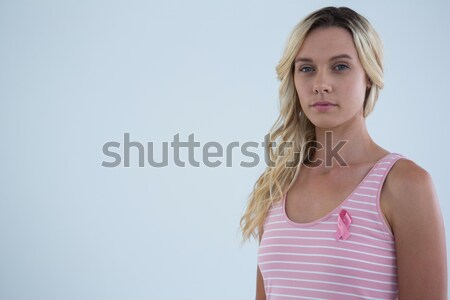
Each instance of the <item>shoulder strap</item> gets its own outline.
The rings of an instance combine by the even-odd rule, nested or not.
[[[400,154],[396,153],[390,153],[390,154],[380,161],[374,170],[376,169],[378,176],[378,181],[379,181],[377,185],[378,193],[378,198],[381,191],[381,189],[387,176],[391,169],[398,160],[403,159],[409,159],[404,156]]]

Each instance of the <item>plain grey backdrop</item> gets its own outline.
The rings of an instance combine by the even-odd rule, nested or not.
[[[233,150],[232,167],[226,167],[224,157],[219,167],[176,167],[171,159],[168,167],[138,167],[138,149],[131,149],[131,165],[106,168],[101,163],[112,160],[103,154],[102,146],[110,140],[124,144],[124,134],[129,132],[131,141],[154,142],[156,160],[161,156],[162,141],[171,142],[177,133],[184,142],[192,132],[201,145],[214,140],[225,146],[232,142],[262,141],[278,114],[278,86],[275,69],[289,34],[297,22],[315,9],[330,5],[351,7],[369,19],[382,38],[385,48],[385,87],[373,112],[366,121],[375,141],[387,150],[405,155],[427,170],[433,176],[446,224],[450,221],[450,191],[448,177],[449,126],[450,22],[448,1],[179,1],[9,1],[1,0],[0,5],[0,153],[0,299],[178,299],[182,300],[249,299],[254,298],[257,242],[251,242],[240,248],[239,220],[253,185],[265,166],[263,160],[254,168],[241,167],[239,162],[252,160]],[[202,148],[196,148],[195,157],[200,161]],[[188,158],[184,149],[181,157]],[[263,149],[257,151],[263,158]]]

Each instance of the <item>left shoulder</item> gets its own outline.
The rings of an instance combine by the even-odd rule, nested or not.
[[[395,163],[387,175],[383,185],[380,198],[382,211],[393,233],[399,230],[399,224],[417,221],[421,223],[422,219],[417,213],[426,211],[426,207],[438,205],[431,175],[424,169],[409,159],[398,159]]]
[[[389,192],[389,194],[399,201],[407,201],[404,196],[412,196],[415,198],[421,198],[413,196],[416,195],[426,194],[434,190],[433,180],[430,174],[424,169],[409,159],[398,159],[392,167],[386,178],[385,182],[386,188]]]
[[[386,206],[389,208],[389,219],[393,232],[399,229],[397,225],[410,222],[419,222],[423,221],[422,217],[424,212],[429,211],[432,207],[435,211],[438,207],[438,202],[434,187],[433,181],[431,175],[424,169],[409,159],[399,159],[392,167],[385,180],[383,187],[383,198],[387,200]]]
[[[392,167],[385,180],[385,191],[390,213],[392,231],[395,238],[397,261],[399,299],[446,299],[447,289],[446,249],[444,224],[437,196],[431,175],[425,170],[412,161],[405,159],[399,159]]]

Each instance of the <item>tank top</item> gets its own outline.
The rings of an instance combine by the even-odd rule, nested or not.
[[[266,300],[307,299],[347,299],[397,299],[397,280],[395,242],[394,237],[383,217],[380,206],[380,192],[386,176],[397,160],[405,157],[396,153],[390,153],[378,160],[355,189],[340,205],[323,217],[315,221],[307,223],[296,223],[287,217],[285,206],[287,192],[282,200],[272,204],[263,225],[263,234],[258,250],[258,265],[263,277],[266,296]]]

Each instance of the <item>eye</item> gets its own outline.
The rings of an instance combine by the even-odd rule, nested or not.
[[[299,68],[299,72],[306,73],[312,72],[313,70],[313,68],[309,66],[304,66]]]
[[[334,69],[338,71],[343,71],[349,69],[349,67],[347,65],[343,64],[339,64],[335,66]]]

